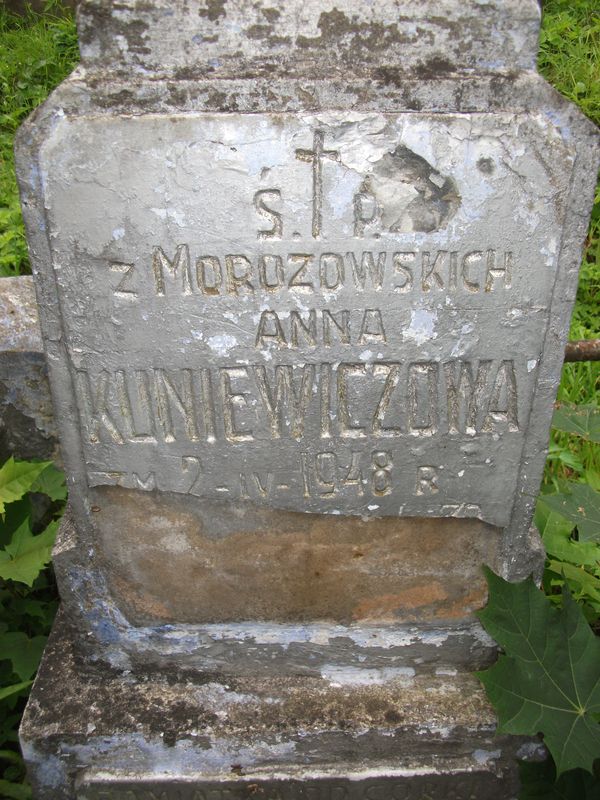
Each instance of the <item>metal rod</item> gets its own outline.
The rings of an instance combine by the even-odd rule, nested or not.
[[[585,340],[569,341],[566,346],[565,353],[565,362],[600,361],[600,339]]]

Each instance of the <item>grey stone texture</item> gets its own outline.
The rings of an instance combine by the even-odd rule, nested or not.
[[[78,9],[82,64],[22,128],[17,142],[17,163],[46,353],[71,502],[57,541],[54,561],[66,617],[36,683],[21,735],[39,797],[247,797],[297,798],[513,797],[515,741],[494,737],[494,721],[469,670],[489,663],[496,650],[473,614],[485,601],[482,562],[512,580],[539,573],[544,555],[530,522],[542,471],[598,161],[597,130],[534,72],[540,11],[534,0],[499,2],[293,2],[91,0]]]
[[[21,729],[22,746],[34,783],[34,796],[40,800],[236,800],[240,798],[359,800],[443,800],[504,799],[517,795],[515,757],[540,756],[539,745],[516,737],[494,736],[495,718],[474,675],[442,670],[421,676],[412,670],[332,670],[321,678],[296,675],[231,677],[219,673],[157,672],[142,678],[125,673],[93,670],[80,660],[73,645],[76,635],[61,618],[52,636]]]
[[[19,459],[51,459],[60,463],[60,457],[44,354],[32,278],[26,277],[0,279],[0,464],[11,455]]]

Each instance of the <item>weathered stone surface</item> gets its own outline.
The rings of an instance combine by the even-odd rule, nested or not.
[[[62,322],[70,359],[88,484],[175,492],[219,500],[242,499],[282,509],[337,514],[476,517],[499,527],[509,527],[519,472],[506,466],[518,463],[524,449],[555,277],[552,269],[574,155],[544,119],[513,115],[460,119],[418,114],[391,116],[355,113],[351,115],[153,117],[58,120],[39,155],[57,177],[46,182],[48,225],[62,233],[52,249],[61,266]],[[107,211],[90,230],[88,211],[97,202]],[[156,142],[165,142],[165,159],[157,159]],[[73,240],[87,257],[73,258]],[[102,494],[91,492],[92,503],[102,506]],[[112,158],[115,151],[128,154],[125,161]]]
[[[11,455],[19,459],[29,459],[34,458],[60,460],[51,400],[33,285],[31,277],[0,278],[0,464]]]
[[[516,579],[539,569],[541,552],[529,525],[541,473],[597,160],[595,129],[534,73],[539,11],[536,2],[376,4],[189,2],[110,5],[96,0],[83,4],[79,18],[83,63],[21,131],[17,158],[74,515],[63,527],[55,560],[65,606],[112,664],[209,662],[238,673],[251,669],[320,671],[322,664],[405,658],[407,640],[442,663],[482,663],[491,649],[471,613],[484,599],[479,562]],[[361,651],[365,625],[382,647]]]
[[[437,609],[443,621],[417,607],[419,623],[390,623],[386,603],[409,606],[410,588],[403,597],[378,596],[377,618],[334,622],[330,609],[325,619],[298,618],[294,621],[280,621],[282,616],[276,613],[276,598],[266,597],[273,619],[254,620],[244,611],[243,621],[157,625],[155,619],[166,611],[157,604],[155,591],[149,598],[136,586],[117,585],[117,602],[104,573],[106,561],[94,548],[83,548],[79,530],[68,513],[61,526],[54,554],[54,565],[59,584],[70,586],[63,596],[63,606],[77,625],[93,634],[83,640],[94,658],[100,656],[117,668],[140,671],[152,664],[163,669],[175,664],[192,669],[224,670],[232,674],[305,674],[319,676],[330,668],[421,668],[432,672],[436,667],[475,668],[489,664],[496,651],[494,644],[476,621],[451,616],[441,602]],[[190,590],[181,584],[185,575],[180,571],[176,574],[182,597],[195,599],[202,590]],[[476,602],[476,597],[461,599],[459,593],[455,601],[462,612],[469,603]],[[173,604],[173,592],[166,581],[165,591],[157,594]],[[434,593],[436,588],[423,579],[421,591]],[[148,623],[134,625],[123,613],[122,606],[126,607],[135,621]],[[310,610],[318,600],[307,596],[305,600]],[[119,565],[110,561],[115,575],[119,575]]]
[[[333,518],[230,504],[198,503],[178,496],[163,497],[159,503],[152,494],[140,509],[138,493],[115,487],[107,490],[95,516],[102,543],[99,558],[112,565],[108,579],[112,596],[132,624],[147,625],[154,621],[198,623],[241,620],[284,621],[329,620],[344,623],[422,622],[461,619],[485,603],[485,583],[480,565],[486,560],[499,568],[494,550],[500,544],[497,530],[476,520],[337,517]],[[173,594],[172,587],[180,582],[187,591]],[[154,521],[151,529],[146,523],[149,517]]]
[[[288,76],[313,79],[320,76],[349,78],[357,74],[378,77],[387,65],[408,72],[412,70],[421,78],[459,72],[534,69],[539,25],[539,8],[534,0],[493,0],[482,7],[478,0],[457,3],[452,0],[404,0],[401,5],[391,0],[381,0],[376,4],[358,4],[352,0],[332,0],[280,2],[242,0],[186,3],[166,0],[141,5],[133,0],[121,2],[117,14],[107,14],[104,0],[83,3],[79,16],[82,62],[89,69],[137,75],[169,75],[178,79],[206,75],[212,78],[249,78],[267,74],[270,79]]]
[[[59,533],[54,562],[65,609],[25,713],[21,737],[38,798],[324,798],[515,797],[514,753],[532,754],[537,744],[494,736],[494,718],[470,669],[490,662],[495,648],[472,614],[485,600],[481,562],[514,580],[539,570],[543,554],[529,524],[542,470],[598,159],[596,130],[534,72],[540,11],[534,0],[354,3],[349,0],[119,2],[87,0],[78,14],[83,63],[19,132],[17,163],[57,415],[72,501]]]
[[[475,677],[441,669],[435,674],[421,674],[412,670],[333,670],[323,678],[295,677],[239,677],[171,671],[141,679],[80,663],[72,634],[62,620],[53,633],[22,724],[21,739],[39,800],[138,800],[207,800],[261,797],[276,799],[325,798],[332,800],[376,800],[430,798],[511,798],[517,793],[514,755],[535,756],[537,746],[514,737],[494,736],[495,718]]]

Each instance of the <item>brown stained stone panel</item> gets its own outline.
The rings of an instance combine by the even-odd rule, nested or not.
[[[477,520],[397,518],[364,519],[282,511],[243,504],[234,505],[209,503],[181,495],[148,493],[114,487],[95,489],[95,515],[100,556],[107,564],[111,593],[132,624],[232,622],[242,620],[369,622],[423,622],[465,618],[485,603],[485,585],[480,565],[485,562],[494,567],[499,536],[497,529]]]

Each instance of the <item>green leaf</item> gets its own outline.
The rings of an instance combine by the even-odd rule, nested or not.
[[[55,467],[53,463],[49,463],[48,465],[41,473],[32,485],[30,491],[43,493],[47,495],[54,501],[66,500],[67,495],[67,488],[65,482],[65,476],[63,472]]]
[[[9,800],[31,800],[32,796],[32,788],[27,784],[19,784],[0,779],[0,796]]]
[[[9,504],[6,508],[3,519],[0,519],[0,548],[9,544],[14,533],[26,519],[31,517],[32,511],[31,499],[28,494],[18,501]]]
[[[519,773],[521,788],[518,796],[519,800],[600,800],[600,782],[596,776],[580,769],[564,772],[556,781],[556,770],[551,758],[541,762],[519,762]]]
[[[44,601],[33,599],[28,596],[23,598],[13,598],[11,601],[11,607],[19,617],[23,617],[27,616],[33,619],[40,620],[46,622],[53,617],[51,605],[51,601],[45,600]],[[23,619],[20,623],[21,627],[27,625],[29,621]]]
[[[593,761],[600,755],[600,726],[594,716],[600,712],[600,640],[594,636],[581,610],[563,587],[563,609],[555,609],[531,579],[515,584],[508,583],[486,568],[489,590],[489,602],[479,616],[486,630],[506,652],[493,667],[478,674],[499,717],[499,732],[533,736],[540,733],[556,764],[558,776],[569,769],[581,768],[592,772]]]
[[[58,521],[52,522],[39,536],[34,536],[30,529],[28,520],[26,520],[15,533],[10,544],[0,551],[0,578],[22,582],[31,587],[42,569],[48,564],[51,558],[51,553],[59,523]]]
[[[6,760],[16,764],[22,764],[22,759],[20,755],[16,752],[12,750],[0,750],[0,760]]]
[[[592,469],[586,469],[585,474],[585,483],[589,485],[597,491],[600,491],[600,474]]]
[[[3,700],[7,698],[17,694],[21,692],[25,689],[32,685],[33,681],[29,680],[23,682],[5,687],[0,688],[0,700]]]
[[[548,569],[563,576],[567,581],[572,592],[580,595],[580,599],[588,599],[600,607],[600,580],[582,567],[577,566],[561,561],[550,560],[548,564]]]
[[[561,405],[555,410],[552,421],[552,427],[563,432],[574,434],[592,442],[600,443],[600,408],[590,405]]]
[[[24,632],[10,632],[0,635],[0,660],[11,660],[13,671],[22,680],[27,680],[32,677],[37,670],[47,640],[47,636],[36,636],[30,639]]]
[[[600,549],[596,543],[592,542],[579,542],[570,538],[570,536],[565,537],[562,533],[550,530],[545,533],[543,537],[544,546],[548,554],[561,561],[565,561],[578,566],[599,567],[600,553]]]
[[[600,543],[600,493],[585,484],[570,481],[567,486],[567,493],[548,494],[543,496],[543,502],[551,509],[577,525],[580,541],[594,541]]]
[[[52,462],[39,462],[35,463],[26,461],[17,462],[11,457],[0,469],[0,514],[4,513],[5,504],[19,500],[26,492],[30,491],[32,486],[38,477],[48,466]]]
[[[595,542],[583,542],[575,540],[571,536],[574,527],[574,523],[565,518],[562,514],[551,510],[545,503],[545,499],[549,495],[543,495],[538,498],[535,512],[534,521],[542,537],[545,548],[548,554],[553,556],[558,560],[581,566],[600,567],[600,549]]]
[[[565,519],[563,515],[553,511],[545,504],[544,500],[547,495],[540,495],[538,499],[535,510],[534,518],[534,522],[541,536],[545,537],[551,534],[555,534],[563,536],[570,536],[574,527],[573,523]]]

